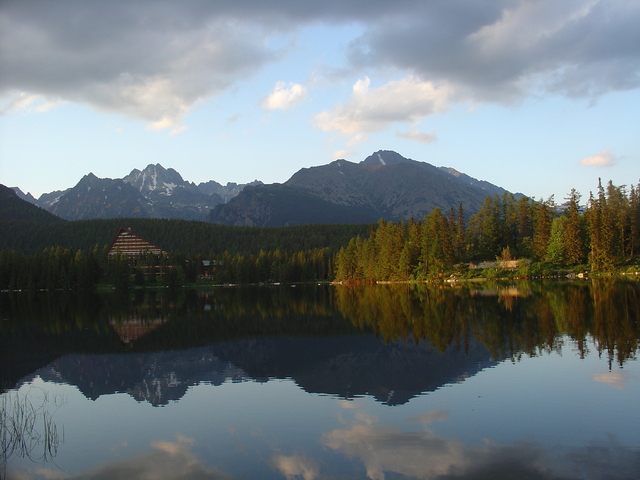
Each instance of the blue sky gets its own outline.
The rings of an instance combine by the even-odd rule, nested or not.
[[[599,180],[637,186],[640,176],[640,1],[563,1],[426,1],[328,0],[323,2],[200,0],[146,0],[85,2],[0,0],[0,183],[38,195],[73,186],[89,171],[100,177],[120,178],[153,162],[178,170],[187,181],[247,182],[258,179],[266,183],[283,182],[299,169],[324,164],[341,157],[357,163],[376,150],[394,150],[408,158],[457,169],[472,176],[536,198],[554,196],[559,203],[573,187],[586,199]]]

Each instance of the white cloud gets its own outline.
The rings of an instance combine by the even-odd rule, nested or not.
[[[616,163],[619,158],[611,153],[611,148],[608,148],[596,154],[596,155],[584,158],[579,162],[579,165],[586,166],[602,168],[610,167],[616,164]]]
[[[38,100],[39,96],[32,94],[28,94],[24,92],[19,93],[21,94],[16,95],[8,101],[6,105],[2,109],[2,114],[9,112],[23,110],[29,108],[34,102]]]
[[[64,103],[61,99],[55,99],[45,100],[41,95],[26,93],[28,92],[22,92],[12,96],[0,110],[0,116],[10,112],[23,111],[33,111],[42,113],[50,110]]]
[[[222,93],[239,81],[246,79],[280,54],[277,48],[270,48],[265,40],[265,31],[250,21],[233,20],[195,2],[182,5],[162,4],[162,8],[145,2],[90,3],[79,5],[74,2],[61,0],[55,4],[43,4],[38,9],[26,8],[22,2],[6,2],[0,17],[3,48],[0,52],[0,66],[4,74],[0,78],[0,94],[21,90],[28,96],[37,95],[48,101],[67,101],[151,122],[150,129],[173,128],[199,100]]]
[[[36,111],[39,112],[46,112],[66,103],[63,100],[59,99],[48,99],[50,100],[44,102],[37,107],[36,106]]]
[[[288,84],[280,80],[275,86],[272,92],[268,96],[263,103],[263,108],[270,110],[282,109],[283,110],[289,109],[303,101],[307,95],[307,90],[303,85],[296,83],[290,83]]]
[[[363,143],[365,143],[369,141],[369,137],[365,134],[363,133],[359,133],[350,138],[346,143],[347,148],[348,147],[354,147]]]
[[[450,88],[472,100],[501,102],[517,100],[534,93],[554,92],[569,96],[596,97],[606,92],[640,88],[640,2],[597,0],[536,1],[498,0],[491,2],[418,2],[411,0],[388,2],[364,0],[309,2],[286,0],[277,3],[254,0],[239,2],[207,2],[187,0],[183,2],[77,2],[70,0],[43,2],[33,9],[30,2],[11,0],[3,2],[0,20],[3,47],[0,51],[0,95],[25,91],[23,102],[36,95],[47,101],[68,101],[141,119],[158,127],[164,117],[177,124],[199,100],[221,94],[301,45],[290,37],[309,25],[359,25],[358,38],[352,38],[347,49],[347,65],[335,66],[345,72],[366,68],[373,75],[395,68],[410,77],[370,90],[368,80],[359,81],[349,102],[319,116],[318,123],[322,128],[350,133],[383,129],[391,122],[423,117],[438,109],[440,96],[449,101]],[[305,88],[298,84],[278,84],[265,104],[266,109],[289,108],[304,98]],[[399,104],[394,110],[390,104],[394,88],[399,90]],[[412,109],[410,96],[401,93],[413,91],[418,96]],[[289,40],[287,48],[275,47],[285,35]]]
[[[433,132],[423,132],[416,129],[412,129],[405,132],[396,132],[396,135],[401,138],[403,138],[421,143],[428,144],[433,142],[437,140],[437,135]]]
[[[166,116],[163,116],[158,120],[144,127],[148,130],[161,130],[174,127],[177,121],[177,119]]]
[[[341,159],[345,159],[356,154],[352,151],[347,149],[341,149],[343,150],[338,150],[333,152],[331,156],[334,160]]]
[[[173,128],[172,129],[170,133],[172,135],[176,135],[185,131],[189,129],[188,128],[186,125],[180,125]]]
[[[357,81],[352,87],[352,95],[347,104],[336,105],[331,111],[322,112],[315,117],[316,125],[324,131],[337,131],[347,134],[358,134],[364,132],[375,132],[383,130],[392,123],[399,122],[414,122],[419,119],[434,114],[446,111],[453,92],[446,86],[422,81],[414,76],[409,76],[401,80],[391,81],[377,88],[370,89],[370,81],[368,77]]]

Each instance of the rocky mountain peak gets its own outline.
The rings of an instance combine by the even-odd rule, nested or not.
[[[178,172],[171,168],[166,169],[159,163],[157,164],[149,164],[145,169],[141,171],[137,169],[132,170],[130,174],[124,177],[123,181],[137,188],[143,195],[154,194],[169,196],[176,187],[183,187],[192,186],[186,182]]]
[[[209,216],[210,222],[234,225],[274,226],[315,223],[365,223],[374,222],[381,218],[394,221],[411,218],[420,219],[435,208],[447,211],[462,204],[465,212],[470,216],[480,208],[487,194],[502,193],[504,189],[486,182],[477,180],[459,172],[436,167],[428,163],[406,158],[394,151],[382,150],[375,152],[359,163],[353,163],[343,159],[325,165],[301,169],[282,185],[267,185],[245,190],[226,204],[216,206]]]
[[[37,199],[29,192],[25,193],[18,187],[10,187],[16,194],[19,198],[28,202],[32,204],[37,205]]]
[[[402,163],[409,163],[414,161],[406,158],[394,151],[384,150],[379,151],[375,152],[360,163],[360,165],[370,166],[389,165],[397,164]]]

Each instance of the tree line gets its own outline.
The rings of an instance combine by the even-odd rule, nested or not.
[[[640,187],[615,186],[610,181],[606,188],[599,184],[596,194],[591,193],[585,207],[580,205],[581,195],[573,189],[562,205],[556,205],[552,197],[544,201],[509,194],[487,196],[479,211],[466,220],[462,205],[444,214],[438,207],[422,219],[397,222],[380,221],[374,225],[306,225],[287,227],[232,227],[192,221],[152,219],[118,219],[44,223],[9,220],[0,220],[0,290],[85,289],[104,283],[123,288],[154,285],[178,286],[205,278],[214,283],[233,283],[337,281],[392,281],[425,280],[453,273],[465,275],[470,261],[525,258],[534,263],[520,267],[520,276],[532,276],[553,268],[566,267],[578,270],[607,271],[636,257],[640,248]],[[133,232],[171,253],[158,257],[148,254],[132,262],[125,257],[107,255],[108,246],[121,225],[131,226]]]
[[[107,219],[67,222],[45,223],[0,219],[0,290],[85,289],[101,284],[114,285],[119,288],[160,285],[176,286],[197,281],[203,278],[215,283],[240,283],[326,281],[332,278],[332,259],[335,253],[355,235],[367,233],[369,225],[305,225],[285,227],[236,227],[210,224],[194,221],[155,219]],[[132,262],[125,257],[107,255],[108,248],[117,232],[125,224],[136,234],[170,252],[163,256],[145,255]]]
[[[217,255],[206,256],[201,254],[187,255],[180,253],[171,253],[159,256],[148,254],[133,260],[123,255],[108,255],[106,247],[95,247],[87,251],[66,249],[61,247],[49,248],[34,254],[26,254],[14,251],[0,252],[0,290],[82,290],[91,289],[101,284],[114,286],[119,289],[154,286],[178,287],[188,283],[205,280],[215,284],[245,284],[265,282],[277,283],[328,281],[332,278],[332,254],[328,248],[289,252],[279,250],[269,251],[261,250],[257,255],[223,252]]]
[[[61,221],[49,223],[11,219],[0,215],[0,251],[14,250],[28,254],[34,254],[47,248],[60,246],[67,249],[88,251],[96,245],[110,245],[120,228],[130,227],[132,232],[169,252],[179,252],[186,255],[204,254],[208,256],[226,251],[232,254],[258,255],[261,250],[291,252],[327,248],[335,252],[355,236],[365,234],[370,226],[361,224],[327,224],[297,225],[282,227],[250,227],[221,225],[189,220],[124,218],[71,221]]]
[[[616,186],[609,182],[605,189],[600,182],[596,194],[591,193],[585,207],[580,206],[581,195],[573,188],[562,205],[557,205],[552,198],[536,201],[526,197],[515,198],[513,194],[487,196],[479,211],[466,221],[462,206],[445,214],[438,207],[420,221],[387,222],[380,220],[367,237],[355,236],[335,257],[335,281],[394,281],[423,280],[451,273],[464,273],[472,260],[508,260],[525,257],[534,263],[521,266],[521,274],[528,276],[550,268],[565,267],[595,271],[606,271],[633,259],[640,250],[640,185],[627,191],[626,186]]]

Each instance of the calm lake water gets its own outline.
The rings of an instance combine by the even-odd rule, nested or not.
[[[1,477],[9,479],[481,479],[640,479],[640,282],[586,281],[572,282],[484,284],[436,288],[406,285],[220,288],[205,291],[151,292],[80,296],[46,293],[0,294]]]

